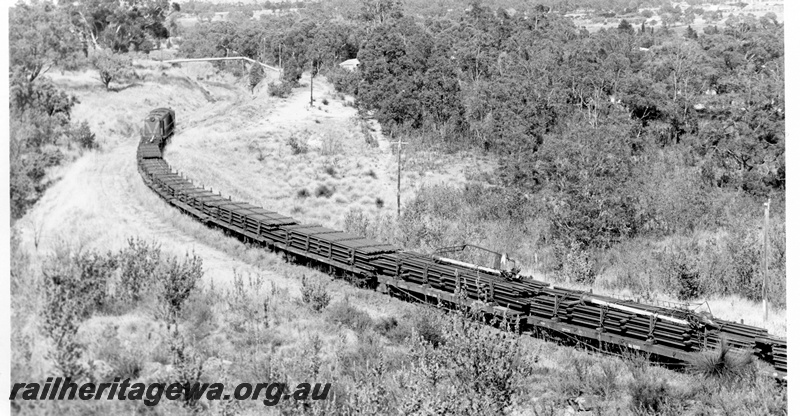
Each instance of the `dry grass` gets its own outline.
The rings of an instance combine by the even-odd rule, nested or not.
[[[261,274],[234,273],[230,287],[223,289],[210,285],[194,290],[177,322],[190,354],[203,364],[202,381],[243,382],[285,380],[289,382],[332,380],[339,399],[321,403],[342,412],[375,410],[382,414],[400,414],[419,399],[449,407],[476,399],[446,393],[451,382],[470,393],[473,379],[469,372],[460,372],[455,380],[447,376],[436,384],[444,395],[433,398],[425,388],[442,361],[424,361],[449,354],[506,354],[492,359],[515,364],[508,411],[526,413],[548,408],[559,413],[585,409],[606,414],[691,413],[705,409],[753,411],[764,403],[753,401],[743,384],[728,384],[715,391],[707,389],[703,379],[654,368],[635,358],[604,357],[526,337],[518,338],[509,357],[496,343],[509,338],[496,330],[443,316],[438,310],[400,302],[370,291],[358,290],[337,281],[322,285],[325,276],[312,274],[305,277],[318,293],[329,291],[337,300],[320,308],[302,299],[302,293],[292,293]],[[153,299],[145,299],[129,313],[119,316],[96,315],[81,324],[79,333],[86,345],[86,359],[93,363],[95,377],[101,380],[124,375],[143,382],[168,382],[174,377],[168,332],[163,322],[153,317]],[[21,412],[75,412],[127,413],[146,409],[141,403],[113,401],[107,402],[35,402]],[[14,376],[29,377],[31,368],[41,367],[41,377],[52,371],[41,354],[22,357]],[[785,392],[770,389],[764,381],[755,377],[759,392],[773,410],[785,409]],[[286,411],[283,404],[276,409],[266,409],[258,402],[239,402],[237,414],[255,414],[265,411]],[[377,308],[370,302],[396,303],[395,319],[373,313]],[[162,401],[157,409],[168,414],[188,412],[177,402]],[[225,402],[202,402],[202,406],[213,413],[224,412]],[[36,304],[36,292],[16,293],[21,301]],[[286,279],[299,280],[288,269]],[[418,344],[420,339],[440,344]],[[469,337],[463,339],[459,332],[468,331]],[[40,348],[46,351],[49,347],[46,341]],[[15,341],[15,349],[24,344]]]
[[[20,248],[28,257],[24,274],[13,287],[15,320],[12,335],[15,379],[44,378],[51,369],[45,357],[50,344],[37,328],[40,295],[34,285],[42,257],[64,241],[89,248],[118,250],[132,234],[161,243],[168,254],[181,256],[191,250],[204,259],[205,285],[187,303],[182,329],[191,341],[191,348],[206,360],[208,379],[253,381],[281,373],[297,379],[333,376],[343,397],[356,384],[355,375],[399,395],[403,392],[392,380],[403,379],[403,358],[413,346],[408,340],[413,328],[435,336],[434,327],[420,308],[371,291],[361,290],[304,267],[291,265],[260,248],[249,248],[178,213],[144,186],[134,164],[136,126],[128,121],[139,119],[153,107],[171,104],[179,113],[179,133],[168,150],[167,159],[192,178],[234,197],[311,222],[341,227],[348,212],[356,206],[373,215],[394,210],[394,158],[378,130],[372,132],[379,140],[379,147],[370,146],[349,119],[355,111],[333,97],[324,109],[304,108],[307,90],[300,87],[278,110],[265,93],[252,101],[243,89],[208,86],[220,101],[210,102],[189,83],[178,82],[184,70],[167,70],[167,82],[145,78],[141,86],[107,94],[88,74],[68,74],[55,81],[80,95],[74,118],[89,121],[105,150],[88,153],[61,172],[62,177],[18,225],[21,236]],[[575,403],[575,393],[603,396],[598,408],[606,414],[630,414],[628,384],[634,377],[628,369],[615,373],[619,360],[592,356],[526,337],[520,341],[520,353],[533,373],[518,391],[518,412],[549,408],[560,413]],[[123,316],[95,316],[82,325],[81,332],[90,342],[90,357],[110,362],[121,371],[150,380],[161,378],[169,356],[164,351],[165,328],[155,320],[150,306],[145,302]],[[50,402],[22,413],[96,412],[101,414],[145,412],[141,403],[95,402],[68,408]],[[403,195],[412,195],[424,181],[466,176],[465,170],[442,163],[435,166],[429,157],[418,166],[443,172],[409,170],[403,181]],[[302,276],[324,285],[332,301],[318,313],[301,303]],[[309,153],[292,155],[284,140],[287,134],[308,129]],[[669,392],[683,385],[698,386],[692,377],[651,369],[665,380]],[[381,356],[390,365],[385,376],[375,379],[376,363]],[[319,186],[337,190],[331,199],[312,195]],[[265,409],[244,402],[239,414],[260,413]],[[165,402],[160,412],[184,414],[183,409]],[[111,116],[103,120],[94,117],[97,108],[107,108]],[[224,403],[213,403],[212,413],[227,411]],[[710,407],[721,396],[708,393]],[[336,364],[345,362],[357,364],[346,370]],[[296,197],[303,188],[310,192],[306,198]],[[557,385],[572,382],[578,376],[579,385]],[[382,210],[375,201],[386,201]]]
[[[236,101],[225,108],[224,116],[219,113],[185,129],[175,137],[166,156],[172,165],[200,183],[212,185],[215,191],[283,213],[289,213],[302,221],[340,228],[348,211],[355,207],[371,214],[396,210],[396,158],[387,139],[382,136],[378,124],[359,121],[356,110],[332,94],[332,88],[322,77],[315,81],[315,95],[329,99],[329,105],[308,107],[308,87],[296,88],[286,100],[275,106],[276,99],[262,94],[251,100]],[[494,165],[480,158],[462,154],[448,156],[413,147],[404,150],[401,195],[403,200],[411,199],[422,185],[436,183],[463,183],[466,177],[476,177]],[[304,189],[312,194],[301,211],[295,208],[295,197]],[[365,141],[360,126],[371,125],[371,135],[379,146],[372,146]],[[314,193],[321,186],[336,190],[334,199],[326,192]]]
[[[360,174],[365,165],[378,170],[385,156],[379,151],[369,148],[353,130],[351,119],[356,114],[353,108],[345,107],[341,101],[332,98],[323,111],[307,105],[307,87],[296,88],[290,97],[278,108],[273,108],[273,98],[259,96],[256,100],[235,103],[236,110],[226,112],[229,116],[206,120],[203,125],[187,129],[176,137],[166,157],[173,165],[201,183],[213,184],[213,188],[238,199],[261,205],[277,212],[290,213],[294,209],[294,197],[305,188],[311,195],[302,212],[296,210],[291,214],[306,222],[338,226],[350,206],[363,198],[374,201],[377,196],[388,200],[389,184],[378,185],[364,180]],[[315,83],[315,95],[325,96],[325,91],[331,88],[322,79]],[[378,210],[373,203],[363,205],[364,209]],[[261,117],[254,118],[245,115],[257,112]],[[331,189],[341,198],[332,198]],[[328,198],[324,203],[313,201]],[[294,148],[289,144],[298,143]]]

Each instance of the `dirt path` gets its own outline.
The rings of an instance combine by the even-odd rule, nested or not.
[[[264,273],[245,263],[204,242],[218,240],[217,233],[205,229],[170,207],[144,185],[135,165],[136,131],[126,125],[140,119],[154,106],[171,105],[183,118],[185,130],[214,119],[228,119],[233,107],[248,99],[246,92],[239,90],[214,89],[219,101],[212,103],[205,100],[200,92],[181,83],[166,86],[159,82],[146,82],[136,87],[114,94],[95,88],[91,79],[77,76],[55,80],[77,92],[81,103],[74,109],[75,120],[87,120],[101,139],[103,150],[86,154],[59,173],[61,177],[27,215],[18,222],[23,244],[34,256],[35,265],[55,247],[65,242],[74,246],[102,250],[114,250],[124,245],[127,238],[135,236],[161,243],[163,249],[177,256],[192,251],[202,257],[208,281],[223,283],[230,281],[234,270],[240,273]],[[275,274],[268,278],[283,286],[296,286],[295,282]],[[95,116],[100,111],[104,117]]]
[[[289,214],[287,206],[273,203],[281,199],[272,185],[284,181],[315,180],[294,175],[305,168],[295,160],[283,160],[289,152],[284,138],[296,131],[304,132],[311,150],[302,156],[312,163],[338,163],[337,170],[348,164],[368,163],[364,156],[355,162],[346,160],[347,147],[367,146],[359,134],[340,141],[341,147],[318,156],[325,135],[335,138],[352,133],[354,109],[334,100],[329,87],[322,85],[315,89],[320,101],[328,95],[329,104],[311,108],[307,102],[307,89],[299,88],[286,100],[269,97],[265,90],[253,96],[245,88],[205,83],[215,97],[212,103],[194,83],[185,80],[187,70],[166,70],[117,93],[104,91],[89,74],[67,74],[54,80],[81,100],[72,113],[75,120],[88,122],[102,145],[102,150],[87,153],[57,173],[59,179],[25,217],[17,223],[23,245],[32,255],[32,264],[41,264],[54,248],[64,244],[103,251],[120,249],[131,236],[159,243],[164,251],[177,257],[191,251],[202,258],[206,284],[224,288],[230,285],[236,273],[242,275],[259,275],[276,286],[288,289],[291,296],[299,295],[299,274],[312,272],[304,268],[286,264],[277,256],[258,249],[248,249],[235,240],[207,228],[171,207],[145,186],[136,168],[135,151],[138,140],[138,122],[154,107],[167,106],[175,108],[178,119],[178,133],[167,149],[166,159],[195,181],[208,184],[228,195]],[[348,295],[371,314],[384,315],[392,313],[394,302],[360,292],[342,282],[334,282],[332,288],[334,298]],[[369,154],[372,169],[378,170],[382,161],[391,159],[391,155],[377,150]],[[317,202],[320,212],[329,212],[325,205],[339,205],[342,213],[347,205],[323,196]],[[253,148],[276,151],[262,164],[253,156]],[[292,192],[288,199],[301,205],[312,201],[296,201]],[[283,162],[281,171],[275,174],[274,165]],[[375,189],[376,181],[368,176]]]

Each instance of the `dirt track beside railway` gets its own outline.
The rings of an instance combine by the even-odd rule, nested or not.
[[[164,249],[177,254],[193,250],[203,257],[207,274],[212,277],[224,270],[229,274],[231,267],[246,267],[179,230],[181,218],[164,219],[165,205],[143,185],[132,158],[137,144],[135,136],[110,132],[123,127],[113,127],[96,120],[92,124],[102,130],[106,126],[107,136],[98,135],[104,148],[98,152],[87,154],[61,172],[61,178],[48,190],[40,201],[19,223],[25,244],[38,254],[44,255],[62,242],[99,250],[120,248],[128,237],[137,236],[162,243]],[[90,109],[97,109],[94,96],[102,95],[93,91],[78,95],[81,101],[76,110],[76,118],[91,120],[88,116]],[[128,107],[127,115],[133,119],[142,119],[136,113],[146,114],[146,104]],[[158,85],[143,84],[134,94],[143,96],[158,89]],[[202,111],[212,111],[220,105],[210,105],[197,102],[196,109]],[[124,116],[123,111],[106,108],[100,114]],[[128,95],[124,92],[107,94],[116,98]],[[189,97],[194,91],[180,91]],[[35,239],[39,238],[37,251]],[[111,124],[116,120],[109,118]]]
[[[260,286],[250,296],[266,298],[271,291],[282,296],[281,301],[275,301],[278,315],[270,326],[272,337],[280,340],[281,349],[291,352],[305,344],[310,335],[316,334],[327,342],[335,340],[324,317],[306,310],[299,301],[302,275],[325,285],[332,302],[346,301],[373,317],[405,316],[413,305],[374,292],[357,289],[344,282],[304,267],[286,263],[281,257],[261,248],[250,248],[218,231],[209,229],[173,208],[146,187],[136,167],[136,151],[139,121],[153,108],[167,105],[177,111],[179,132],[176,142],[187,139],[187,133],[201,135],[222,131],[236,138],[242,130],[259,128],[261,113],[270,111],[275,101],[263,96],[253,98],[246,89],[227,80],[203,83],[214,94],[215,101],[208,101],[197,87],[184,79],[188,70],[141,71],[148,78],[118,92],[106,92],[89,72],[54,77],[56,83],[78,97],[80,102],[73,111],[73,120],[86,120],[97,136],[102,149],[87,153],[50,174],[56,180],[32,209],[13,226],[19,231],[20,246],[29,256],[29,263],[35,272],[59,246],[84,250],[115,251],[125,245],[128,238],[135,237],[160,244],[163,252],[179,257],[193,252],[203,260],[205,295],[223,302],[234,288],[237,275],[247,285],[257,281]],[[95,316],[81,326],[90,333],[109,323],[130,326],[137,337],[150,336],[145,333],[158,326],[146,304],[122,316]],[[47,374],[51,364],[45,356],[46,348],[35,347],[29,365],[35,374]],[[46,345],[46,341],[38,331],[38,316],[32,316],[20,331],[33,340],[32,345]],[[38,286],[32,284],[31,303],[35,307],[39,295]],[[214,151],[198,145],[186,154]],[[203,171],[200,166],[186,175],[193,178]],[[224,172],[217,172],[221,183],[225,183]],[[213,336],[219,337],[225,328],[219,328]],[[176,157],[181,151],[172,151],[169,156]],[[242,108],[253,113],[243,116]],[[287,119],[286,124],[294,124],[297,120]],[[228,345],[224,340],[217,345]]]
[[[319,126],[319,130],[336,126],[342,131],[352,124],[353,109],[338,102],[339,113],[308,109],[308,88],[299,88],[287,99],[269,98],[265,88],[254,96],[230,79],[204,83],[216,100],[209,102],[198,87],[183,78],[201,73],[197,68],[142,71],[146,79],[118,92],[107,92],[87,73],[71,73],[54,77],[56,82],[78,96],[80,101],[73,113],[73,119],[87,121],[99,139],[101,150],[88,153],[53,174],[58,179],[37,204],[16,225],[20,232],[22,246],[33,256],[32,263],[40,266],[55,247],[66,245],[102,251],[120,249],[131,236],[160,243],[165,252],[177,256],[192,252],[202,258],[206,284],[219,288],[230,287],[235,276],[261,276],[266,282],[288,290],[293,297],[299,296],[300,275],[317,273],[305,268],[284,263],[279,256],[257,248],[247,248],[237,241],[194,221],[168,205],[145,186],[136,168],[135,155],[138,138],[138,122],[153,108],[167,105],[177,111],[178,133],[167,151],[168,160],[194,180],[199,179],[228,195],[257,203],[263,199],[251,196],[260,194],[276,196],[275,180],[263,172],[254,172],[243,158],[256,159],[242,144],[267,130],[275,132],[271,140],[264,140],[263,146],[286,147],[285,134]],[[383,299],[378,293],[363,293],[339,281],[331,283],[333,299],[351,295],[354,304],[362,306],[375,316],[392,314],[402,302]],[[330,215],[335,199],[321,198],[316,212]],[[375,162],[392,159],[388,148],[374,152]],[[288,213],[287,205],[275,207],[264,204],[267,208]],[[320,115],[327,115],[326,124],[319,125]],[[314,150],[320,145],[311,138],[309,145]],[[317,93],[321,99],[327,88],[322,86]],[[295,198],[288,198],[288,204],[296,203]],[[282,171],[283,175],[293,175],[291,171]]]
[[[207,281],[216,285],[230,283],[234,270],[241,274],[268,274],[267,278],[280,286],[296,288],[300,282],[255,267],[247,262],[233,257],[211,243],[219,239],[219,233],[208,230],[168,206],[144,185],[136,168],[134,156],[137,142],[138,125],[133,125],[152,108],[158,106],[172,106],[182,117],[179,123],[186,127],[216,119],[230,119],[236,105],[249,98],[242,89],[209,86],[218,101],[209,103],[195,86],[181,81],[181,70],[169,70],[164,78],[175,77],[173,81],[145,81],[136,86],[117,92],[104,92],[96,81],[82,74],[71,74],[56,81],[74,91],[80,100],[74,111],[74,119],[88,121],[100,140],[102,149],[85,155],[55,174],[60,177],[30,212],[18,222],[23,244],[33,256],[42,257],[61,244],[100,250],[116,249],[125,244],[127,238],[136,236],[161,243],[163,249],[171,254],[180,256],[193,251],[202,258]]]

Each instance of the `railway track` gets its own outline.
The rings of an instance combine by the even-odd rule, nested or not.
[[[137,167],[146,185],[171,205],[208,226],[219,228],[243,241],[282,253],[291,261],[329,271],[386,294],[409,300],[439,304],[454,308],[467,302],[488,317],[499,316],[510,321],[523,333],[577,342],[607,351],[632,350],[650,354],[653,359],[670,364],[685,365],[699,352],[720,347],[724,343],[738,353],[751,355],[768,364],[774,377],[785,381],[787,377],[786,340],[770,335],[765,329],[709,317],[685,310],[655,306],[558,287],[510,272],[498,266],[488,268],[438,256],[410,252],[388,244],[317,225],[303,224],[296,219],[221,195],[197,186],[173,170],[163,158],[163,150],[174,132],[174,111],[167,109],[156,109],[145,120],[145,127],[137,152]]]

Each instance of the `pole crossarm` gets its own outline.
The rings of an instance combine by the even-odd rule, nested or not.
[[[254,60],[250,58],[244,57],[217,57],[213,58],[190,58],[176,59],[161,61],[167,63],[195,62],[208,61],[235,60],[242,60],[247,61],[254,64],[258,64],[267,69],[277,72],[281,72],[280,68],[273,67]]]

